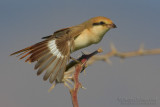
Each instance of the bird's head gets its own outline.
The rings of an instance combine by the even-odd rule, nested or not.
[[[97,16],[99,17],[94,17],[90,19],[84,23],[89,30],[90,31],[91,31],[94,36],[99,38],[99,40],[101,40],[105,33],[111,29],[113,28],[117,28],[115,24],[108,18],[101,16]]]
[[[90,19],[87,21],[89,26],[92,27],[97,27],[95,26],[99,27],[100,26],[104,28],[105,29],[117,28],[117,26],[113,23],[111,19],[101,16],[97,16],[99,17],[94,17]]]

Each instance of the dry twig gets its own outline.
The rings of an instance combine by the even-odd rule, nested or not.
[[[145,50],[143,45],[141,45],[139,49],[134,51],[128,52],[121,52],[117,50],[113,44],[112,43],[110,47],[111,51],[103,55],[95,55],[88,60],[86,64],[86,66],[92,65],[94,62],[99,61],[104,61],[110,64],[112,63],[110,60],[111,57],[117,57],[123,59],[131,57],[140,56],[149,55],[153,55],[160,54],[160,49],[158,48],[159,49],[155,49]],[[73,64],[71,65],[69,66],[71,67],[69,67],[67,72],[71,72],[75,70],[73,66],[75,65]]]

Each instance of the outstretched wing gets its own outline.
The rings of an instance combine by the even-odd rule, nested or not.
[[[57,31],[52,35],[48,37],[46,37],[44,41],[37,43],[31,46],[16,52],[11,54],[11,55],[20,54],[17,56],[21,56],[20,59],[22,59],[28,56],[29,56],[25,61],[25,62],[29,62],[31,63],[37,61],[36,66],[35,64],[35,69],[38,69],[37,74],[38,75],[39,75],[43,72],[46,71],[44,75],[43,79],[46,80],[49,78],[50,83],[53,83],[56,78],[58,82],[61,82],[63,77],[64,72],[66,68],[66,65],[68,61],[70,56],[70,51],[72,47],[73,49],[74,43],[74,37],[78,36],[81,32],[83,30],[77,30],[73,27],[74,28],[67,28]]]

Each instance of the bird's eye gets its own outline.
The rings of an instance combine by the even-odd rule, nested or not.
[[[106,24],[102,21],[98,24],[102,25]]]
[[[93,23],[94,26],[99,25],[104,25],[106,23],[102,21],[99,22],[95,23]]]

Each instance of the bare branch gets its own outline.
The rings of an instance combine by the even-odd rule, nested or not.
[[[126,52],[122,52],[118,51],[114,45],[112,43],[110,47],[111,51],[103,55],[95,55],[88,60],[86,65],[88,66],[93,64],[94,62],[99,61],[105,61],[107,63],[111,64],[112,62],[110,60],[111,57],[117,57],[122,59],[132,57],[140,56],[149,55],[153,55],[160,54],[160,48],[156,49],[145,50],[143,45],[141,45],[139,49],[134,51]],[[67,72],[71,72],[75,70],[73,66],[74,66],[74,64],[69,66],[71,67],[69,68],[68,68]]]
[[[79,83],[79,78],[78,78],[80,73],[82,69],[82,68],[81,64],[77,64],[79,65],[76,65],[76,70],[74,74],[74,79],[73,77],[74,81],[73,79],[74,83],[74,88],[69,90],[71,95],[73,107],[79,107],[78,102],[77,96],[79,88],[83,87],[82,86],[80,82]]]

